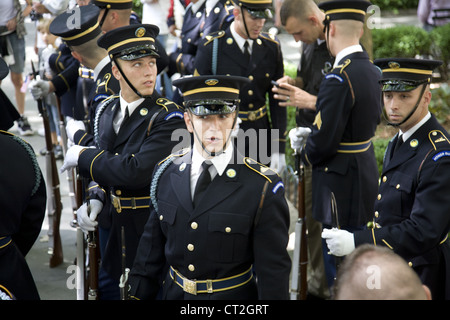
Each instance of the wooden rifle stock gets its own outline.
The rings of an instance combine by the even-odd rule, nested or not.
[[[63,263],[63,254],[60,233],[60,223],[62,210],[62,206],[60,190],[60,185],[53,144],[51,137],[51,133],[48,114],[46,105],[42,99],[38,99],[37,102],[39,111],[42,117],[44,126],[46,147],[46,167],[48,180],[47,183],[50,183],[50,194],[48,198],[53,207],[48,211],[49,223],[49,248],[48,253],[51,255],[49,264],[51,268],[55,267]],[[37,74],[32,61],[31,62],[33,75],[36,79]]]

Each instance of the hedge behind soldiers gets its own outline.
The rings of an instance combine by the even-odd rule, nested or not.
[[[430,84],[433,70],[441,65],[442,61],[399,58],[387,58],[374,61],[384,72],[381,80],[385,112],[389,124],[400,129],[390,142],[386,150],[378,193],[375,204],[373,219],[367,230],[350,233],[343,230],[325,230],[322,236],[326,239],[331,252],[336,255],[345,255],[361,244],[366,243],[388,247],[404,258],[418,274],[423,284],[429,288],[433,299],[450,299],[450,245],[448,239],[450,228],[450,203],[448,196],[450,189],[449,179],[450,171],[450,136],[427,109],[431,100]]]
[[[36,300],[40,298],[32,275],[24,257],[26,256],[39,235],[45,214],[47,200],[45,182],[36,159],[35,153],[30,145],[20,138],[8,132],[0,130],[0,146],[2,151],[0,155],[0,185],[2,189],[0,196],[1,213],[0,218],[0,296],[2,292],[8,298],[22,300]],[[0,57],[0,81],[6,77],[9,71],[7,64]]]
[[[370,218],[369,212],[373,212],[373,201],[376,196],[378,181],[378,170],[373,147],[371,140],[379,123],[381,111],[380,104],[380,87],[378,83],[380,73],[358,43],[362,35],[366,9],[371,4],[366,1],[354,1],[336,0],[322,3],[318,6],[325,11],[325,32],[328,49],[335,58],[333,70],[326,75],[320,86],[316,104],[316,114],[311,134],[307,140],[302,157],[305,164],[312,165],[313,217],[325,226],[338,227],[349,230],[362,227]],[[335,276],[335,264],[324,243],[324,261],[330,288]]]
[[[278,107],[278,101],[273,97],[271,80],[275,81],[281,78],[284,74],[282,53],[278,40],[261,31],[266,20],[270,15],[271,0],[242,0],[235,1],[236,5],[233,10],[235,21],[224,31],[220,31],[206,36],[204,42],[199,46],[195,64],[197,74],[227,74],[247,77],[252,81],[242,89],[239,117],[242,121],[239,127],[245,131],[238,139],[245,147],[240,146],[240,152],[265,164],[271,163],[271,167],[277,171],[282,170],[285,165],[285,140],[287,117],[286,109]],[[266,94],[269,94],[269,106],[266,106]],[[270,120],[268,114],[268,108],[270,108]]]
[[[173,82],[184,94],[186,112],[184,116],[188,130],[195,136],[192,150],[181,151],[160,162],[155,170],[151,188],[152,205],[151,214],[140,242],[136,260],[130,275],[131,296],[141,299],[155,298],[162,284],[162,299],[287,299],[289,288],[290,259],[286,249],[290,219],[282,181],[275,172],[238,152],[230,139],[237,120],[239,89],[249,80],[243,77],[215,75],[182,78]]]
[[[153,25],[130,25],[109,31],[99,39],[98,44],[107,50],[113,62],[113,74],[120,82],[120,96],[111,97],[100,106],[96,114],[94,137],[97,148],[85,148],[81,146],[74,146],[68,150],[62,170],[78,165],[80,174],[98,183],[106,192],[106,201],[111,203],[112,224],[105,252],[102,258],[102,266],[113,284],[113,298],[118,298],[119,291],[117,286],[121,271],[121,226],[125,227],[126,249],[126,266],[131,267],[140,236],[149,214],[149,189],[151,174],[155,165],[170,154],[177,141],[171,141],[172,132],[177,129],[185,128],[182,111],[176,104],[159,96],[154,89],[157,71],[156,66],[157,55],[154,44],[159,29]],[[87,213],[87,206],[83,205],[77,212],[78,216],[90,219],[90,226],[95,227],[99,207],[91,208],[91,217]]]

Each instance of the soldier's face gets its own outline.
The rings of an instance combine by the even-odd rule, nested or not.
[[[203,152],[202,143],[206,150],[212,153],[222,151],[225,147],[231,133],[236,113],[226,114],[218,114],[202,116],[197,116],[188,111],[184,115],[186,125],[189,132],[194,133],[194,145],[199,152]]]
[[[128,61],[117,59],[116,63],[120,63],[122,70],[127,78],[135,88],[138,91],[143,95],[152,95],[155,87],[157,72],[156,59],[150,55],[130,61]],[[130,87],[116,66],[114,64],[112,70],[114,75],[119,81],[122,95],[126,101],[130,102],[139,98]]]
[[[257,18],[253,17],[246,9],[235,8],[233,12],[234,12],[236,24],[235,29],[238,34],[242,37],[246,39],[247,38],[256,39],[259,35],[263,28],[265,23],[265,19]],[[247,26],[248,34],[247,33],[245,26]],[[243,20],[243,19],[245,19],[245,25]]]
[[[285,28],[287,32],[293,36],[296,42],[301,41],[305,43],[310,44],[316,42],[318,38],[324,39],[323,32],[323,27],[316,17],[312,16],[305,20],[301,19],[291,16],[286,21]]]
[[[383,92],[383,98],[384,106],[389,122],[394,124],[402,122],[412,111],[416,104],[420,96],[422,90],[422,86],[420,86],[412,91],[404,92]],[[408,130],[416,124],[425,116],[428,111],[428,105],[431,100],[431,93],[428,87],[424,93],[420,100],[418,108],[406,122],[399,126],[402,131]]]

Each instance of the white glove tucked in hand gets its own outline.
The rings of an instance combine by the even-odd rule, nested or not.
[[[67,122],[66,127],[67,138],[71,141],[74,142],[74,134],[79,130],[86,130],[85,126],[83,121],[79,120],[71,119]]]
[[[275,171],[280,175],[285,168],[286,166],[285,154],[283,153],[274,153],[271,155],[270,168]]]
[[[311,132],[311,129],[307,127],[298,127],[294,128],[289,131],[289,136],[292,150],[300,150],[303,146],[308,136]]]
[[[103,207],[103,203],[99,200],[95,199],[91,199],[89,202],[89,206],[85,202],[77,211],[77,219],[79,227],[81,228],[83,232],[94,231],[98,223],[96,219],[98,215],[101,211]],[[90,212],[88,215],[88,208]]]
[[[74,145],[67,150],[64,160],[64,162],[60,169],[60,173],[62,173],[67,170],[69,170],[77,166],[78,164],[78,160],[80,153],[83,149],[86,149],[86,147],[77,145]]]
[[[31,93],[34,99],[37,100],[41,99],[47,96],[49,92],[50,86],[49,81],[41,80],[34,80],[30,82],[29,86],[29,90]]]
[[[337,256],[345,256],[351,253],[355,249],[354,238],[354,234],[344,230],[340,230],[336,228],[331,229],[324,229],[321,236],[325,239],[329,250],[332,255]]]

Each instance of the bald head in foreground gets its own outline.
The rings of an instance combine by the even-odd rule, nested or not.
[[[338,272],[334,290],[334,300],[431,300],[431,295],[430,290],[426,286],[422,284],[419,278],[413,269],[409,267],[405,260],[388,248],[371,245],[360,245],[349,255],[343,261]]]

